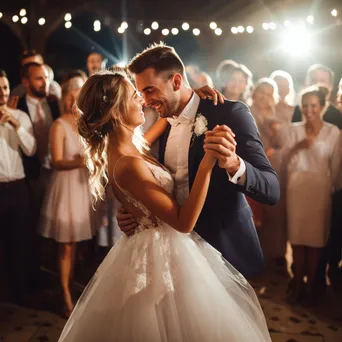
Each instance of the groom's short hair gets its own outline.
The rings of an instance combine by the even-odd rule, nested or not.
[[[163,43],[155,43],[136,56],[132,59],[128,66],[128,70],[133,74],[139,74],[145,71],[146,69],[151,68],[155,69],[156,73],[164,72],[166,71],[175,72],[181,74],[186,81],[185,69],[184,65],[182,61],[178,55],[173,47],[168,46]]]

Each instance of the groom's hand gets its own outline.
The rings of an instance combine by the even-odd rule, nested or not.
[[[120,207],[117,214],[116,219],[117,217],[118,224],[122,232],[128,236],[130,236],[134,235],[135,229],[138,225],[133,216],[129,213],[122,207]]]
[[[218,165],[229,173],[230,176],[234,176],[240,167],[240,160],[236,153],[236,146],[235,135],[229,127],[225,125],[217,126],[211,131],[207,131],[206,135],[204,148],[208,150],[212,150],[215,156],[218,160]]]

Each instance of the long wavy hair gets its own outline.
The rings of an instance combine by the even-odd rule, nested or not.
[[[77,100],[77,108],[80,115],[78,121],[78,132],[80,136],[83,147],[83,152],[90,175],[89,181],[91,193],[96,201],[100,199],[104,200],[105,196],[105,188],[108,183],[108,178],[107,171],[108,165],[107,152],[109,135],[116,130],[119,125],[124,125],[123,122],[129,115],[129,89],[130,85],[128,77],[122,70],[118,71],[102,71],[91,76],[82,87]],[[148,146],[143,138],[141,130],[139,126],[133,133],[133,143],[141,154],[148,153]]]

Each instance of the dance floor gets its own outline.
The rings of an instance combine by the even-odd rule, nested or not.
[[[288,275],[284,270],[275,267],[265,272],[263,276],[251,282],[259,296],[261,304],[266,316],[273,342],[342,342],[342,291],[335,291],[329,286],[325,300],[313,308],[304,308],[300,306],[290,306],[286,301],[285,294],[288,281]],[[58,313],[57,307],[53,305],[46,311],[35,309],[20,307],[2,303],[0,307],[0,342],[56,342],[66,321]],[[49,295],[60,302],[60,296],[56,287]],[[80,290],[76,288],[76,293]]]

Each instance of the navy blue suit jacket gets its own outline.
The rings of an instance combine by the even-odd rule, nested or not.
[[[249,111],[248,107],[241,102],[225,101],[225,103],[214,106],[212,101],[206,100],[201,100],[197,112],[205,116],[208,121],[208,129],[212,130],[216,125],[227,125],[232,129],[236,136],[237,145],[236,152],[244,161],[246,165],[246,181],[244,186],[234,184],[229,181],[226,171],[215,165],[206,201],[201,214],[196,224],[195,231],[214,247],[219,250],[230,263],[246,277],[258,274],[262,271],[264,264],[262,251],[252,217],[252,212],[244,196],[246,195],[261,203],[273,205],[280,199],[280,188],[277,175],[271,166],[265,154],[254,119]],[[203,145],[204,135],[196,137],[194,144],[189,148],[189,180],[190,190],[193,183],[200,163],[204,155]],[[170,129],[170,125],[160,140],[159,160],[164,163],[165,148]]]

